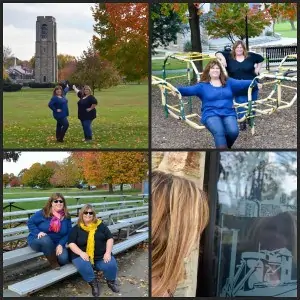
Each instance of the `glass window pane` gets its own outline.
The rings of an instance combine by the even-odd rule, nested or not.
[[[218,259],[216,276],[217,286],[217,296],[226,297],[253,296],[296,297],[297,293],[297,183],[297,152],[221,152],[221,164],[218,188],[217,244],[215,248]]]

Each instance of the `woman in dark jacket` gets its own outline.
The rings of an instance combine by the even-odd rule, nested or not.
[[[219,51],[216,53],[216,57],[219,58],[223,65],[226,69],[229,77],[240,80],[252,80],[259,75],[262,64],[264,58],[260,55],[253,52],[248,52],[245,45],[242,41],[236,41],[234,44],[231,52],[227,51]],[[241,104],[248,102],[248,87],[238,93],[235,97],[235,102]],[[245,108],[239,107],[237,109],[239,119],[245,116]],[[258,99],[258,91],[256,88],[252,93],[252,98],[254,101]],[[243,121],[240,125],[240,130],[246,130],[246,121]]]
[[[28,220],[27,224],[30,232],[27,240],[30,247],[37,252],[43,252],[53,269],[59,269],[61,264],[63,265],[69,262],[68,253],[66,246],[67,241],[72,228],[71,220],[67,208],[65,199],[61,193],[54,193],[49,199],[43,209],[38,211]]]
[[[57,121],[56,130],[56,136],[57,142],[63,142],[64,137],[68,129],[69,125],[67,117],[69,116],[68,104],[68,100],[65,97],[66,94],[68,90],[68,86],[64,91],[61,86],[56,86],[53,92],[53,95],[48,105],[48,106],[53,112],[53,116],[56,121]]]
[[[86,204],[80,209],[78,220],[78,224],[73,227],[68,241],[71,251],[71,259],[78,271],[85,281],[88,282],[92,289],[92,293],[94,297],[99,297],[100,293],[100,288],[99,283],[94,273],[93,267],[98,270],[102,270],[107,281],[109,288],[114,292],[119,292],[115,282],[117,274],[117,262],[112,254],[113,242],[113,237],[108,227],[99,219],[97,219],[96,212],[91,204]]]
[[[92,94],[91,88],[89,86],[85,85],[81,91],[77,89],[75,85],[73,85],[73,89],[77,94],[80,99],[77,104],[78,104],[78,118],[81,122],[83,129],[84,134],[84,138],[83,141],[87,142],[92,140],[92,122],[96,117],[96,106],[98,103],[96,99]]]

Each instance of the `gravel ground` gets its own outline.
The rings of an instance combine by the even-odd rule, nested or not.
[[[101,293],[100,297],[148,297],[148,271],[149,267],[148,262],[148,248],[146,243],[145,243],[116,256],[118,264],[118,282],[120,290],[120,293],[113,293],[108,287],[102,276],[102,272],[98,272],[98,277],[100,281],[101,289]],[[81,279],[80,275],[77,274],[41,290],[31,295],[33,297],[92,297],[90,286]],[[13,267],[5,269],[3,273],[3,288],[6,289],[8,285],[31,277],[50,270],[49,265],[45,258],[40,258],[36,259],[32,259],[24,264],[22,265],[18,265],[18,268]]]
[[[152,86],[152,149],[170,149],[174,148],[179,149],[183,148],[204,149],[215,148],[213,139],[210,133],[207,129],[198,130],[191,127],[183,121],[177,120],[170,116],[166,119],[161,102],[161,94],[158,86]],[[252,136],[250,129],[240,132],[239,136],[232,148],[262,149],[270,148],[287,149],[297,149],[297,102],[292,107],[278,111],[270,115],[260,116],[255,119],[255,134]],[[295,92],[292,89],[282,88],[283,99],[292,99]],[[267,97],[274,85],[266,85],[260,92],[260,99]],[[198,97],[193,97],[193,112],[199,113],[200,108]],[[286,82],[283,84],[296,86],[296,83]],[[170,95],[168,99],[172,100]]]

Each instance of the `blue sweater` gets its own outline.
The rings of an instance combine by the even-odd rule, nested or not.
[[[48,218],[44,217],[42,210],[38,211],[28,220],[27,225],[29,229],[30,233],[27,239],[29,246],[33,240],[37,238],[37,236],[40,232],[44,232],[45,233],[50,237],[56,247],[59,244],[63,246],[64,247],[68,240],[69,234],[70,233],[72,229],[72,225],[71,220],[70,218],[64,218],[61,222],[61,227],[60,232],[55,232],[49,231],[50,221],[51,221],[51,217]]]
[[[56,120],[64,118],[68,116],[69,116],[68,104],[68,100],[65,97],[70,88],[66,87],[63,91],[63,93],[62,98],[55,96],[52,97],[48,105],[48,106],[53,112],[53,116]],[[57,108],[61,110],[61,112],[57,112]]]
[[[177,87],[178,91],[180,92],[182,96],[198,96],[202,102],[202,110],[201,108],[202,115],[201,122],[205,125],[207,118],[213,116],[236,116],[236,112],[233,106],[233,99],[235,95],[240,91],[248,87],[253,80],[236,80],[229,77],[226,82],[225,86],[217,87],[212,86],[210,83],[205,82],[201,82],[193,86],[187,87]]]

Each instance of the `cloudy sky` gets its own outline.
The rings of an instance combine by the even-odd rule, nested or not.
[[[8,46],[12,49],[13,54],[19,59],[24,60],[29,60],[35,53],[35,30],[37,16],[51,16],[55,17],[57,25],[57,48],[58,54],[67,54],[75,56],[80,56],[83,50],[87,48],[93,35],[93,29],[94,21],[90,7],[95,5],[92,3],[3,3],[3,45]]]
[[[17,162],[11,162],[3,161],[3,174],[8,173],[8,174],[12,173],[17,176],[22,169],[27,168],[28,168],[33,164],[37,162],[42,164],[48,161],[62,161],[69,156],[70,156],[70,152],[22,152],[20,157]]]

